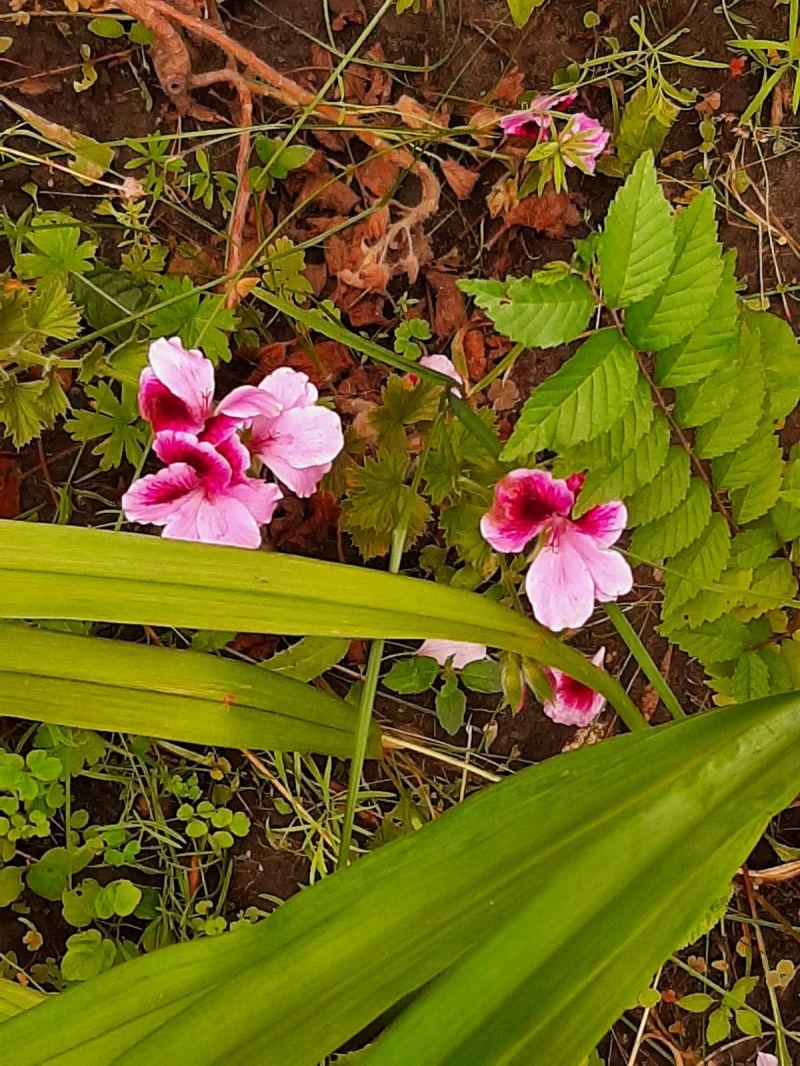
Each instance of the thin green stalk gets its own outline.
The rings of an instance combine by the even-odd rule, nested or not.
[[[472,395],[481,391],[512,367],[518,357],[524,349],[524,345],[517,342],[500,361],[497,365],[490,370],[477,384],[469,388],[468,393]]]
[[[603,605],[606,613],[641,669],[650,682],[675,721],[687,717],[678,701],[636,632],[616,602],[610,602]]]

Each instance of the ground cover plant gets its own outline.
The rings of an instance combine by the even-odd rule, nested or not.
[[[1,13],[3,273],[0,283],[0,1008],[2,1048],[14,1063],[469,1064],[790,1064],[798,1058],[798,595],[800,355],[793,331],[797,250],[794,199],[797,5],[645,3],[302,0],[296,4],[15,0]]]

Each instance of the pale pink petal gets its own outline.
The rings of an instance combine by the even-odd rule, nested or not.
[[[330,471],[332,464],[328,463],[302,469],[296,469],[278,457],[273,455],[267,465],[274,475],[292,492],[300,498],[307,498],[315,493],[323,476]]]
[[[463,379],[456,369],[452,361],[446,356],[442,354],[433,354],[424,356],[420,360],[421,365],[445,375],[460,384],[464,384]],[[453,389],[454,395],[461,396],[460,390]]]
[[[283,410],[298,407],[308,407],[314,405],[318,398],[318,392],[316,388],[309,380],[307,375],[287,367],[282,367],[275,370],[261,381],[258,387],[279,402]]]
[[[261,534],[259,524],[249,510],[247,505],[230,494],[216,496],[213,500],[204,500],[197,512],[196,527],[199,540],[205,543],[214,543],[252,549],[258,548],[261,543]]]
[[[320,406],[290,408],[274,419],[254,419],[249,447],[269,467],[274,458],[298,470],[331,462],[341,450],[344,444],[340,418],[335,412]]]
[[[197,526],[197,516],[200,509],[206,502],[206,497],[201,488],[184,498],[173,510],[168,520],[164,526],[163,537],[167,539],[174,539],[192,541],[201,541]]]
[[[566,480],[567,487],[572,491],[576,498],[576,499],[582,488],[585,480],[586,474],[582,472],[570,475]]]
[[[590,575],[594,588],[594,598],[600,602],[610,602],[630,591],[633,585],[633,575],[627,560],[617,551],[598,547],[594,540],[582,534],[573,527],[565,531],[560,542],[560,549],[569,544],[583,561]]]
[[[237,500],[247,508],[259,526],[269,523],[272,519],[275,510],[283,495],[277,485],[271,484],[259,479],[249,478],[244,481],[230,486],[225,495]]]
[[[627,510],[623,502],[614,500],[594,508],[573,523],[575,529],[594,540],[598,547],[607,548],[616,543],[627,525]]]
[[[597,717],[606,702],[604,697],[587,686],[571,678],[560,670],[551,668],[546,670],[553,692],[553,701],[546,701],[543,706],[545,712],[552,720],[561,724],[586,727]],[[604,647],[591,659],[595,666],[602,666],[605,651]]]
[[[560,93],[539,94],[530,103],[529,107],[532,112],[539,113],[543,113],[571,105],[577,97],[577,91],[571,90],[571,91]]]
[[[600,123],[583,113],[578,113],[572,117],[559,138],[563,159],[567,166],[579,168],[592,175],[595,171],[596,159],[604,151],[611,135]]]
[[[149,351],[149,362],[158,379],[177,397],[184,402],[194,418],[203,422],[210,413],[214,391],[214,366],[199,350],[185,349],[178,338],[162,338],[151,343]]]
[[[500,120],[501,127],[506,134],[516,136],[530,137],[538,140],[545,136],[551,125],[549,111],[559,109],[559,105],[568,106],[575,100],[577,94],[574,92],[541,94],[534,98],[527,109],[515,111]]]
[[[509,473],[496,485],[494,499],[491,511],[482,517],[480,525],[482,535],[496,551],[515,552],[522,551],[530,540],[545,528],[555,515],[568,515],[574,503],[574,495],[563,480],[554,479],[548,471],[519,469]]]
[[[163,525],[167,523],[183,499],[199,490],[200,480],[193,467],[185,463],[176,463],[156,473],[137,480],[122,497],[121,504],[126,517],[131,521],[147,524]]]
[[[584,560],[568,539],[561,539],[557,546],[545,544],[529,567],[526,578],[526,591],[535,617],[541,624],[554,631],[578,628],[588,621],[593,611],[595,586]]]
[[[452,657],[453,668],[460,670],[472,662],[483,660],[487,658],[487,649],[485,645],[475,643],[430,639],[425,641],[417,651],[415,655],[434,658],[441,666],[445,666],[448,660]]]
[[[759,1052],[756,1061],[756,1066],[779,1066],[779,1061],[777,1057],[769,1053]]]
[[[269,393],[254,386],[243,385],[233,390],[216,406],[215,416],[224,416],[239,421],[249,420],[257,416],[275,417],[282,411],[282,404]]]
[[[160,459],[167,464],[187,464],[194,468],[206,492],[213,493],[223,492],[230,483],[232,476],[231,467],[227,461],[212,444],[198,440],[195,436],[186,433],[166,432],[157,436],[154,443],[153,450]]]
[[[203,429],[204,418],[192,412],[186,404],[161,382],[149,366],[141,370],[138,399],[139,410],[143,418],[151,422],[155,433],[159,433],[168,430],[196,433]]]
[[[245,480],[251,463],[251,453],[241,440],[238,435],[234,433],[219,440],[213,445],[216,452],[223,457],[230,467],[232,483],[238,483]]]

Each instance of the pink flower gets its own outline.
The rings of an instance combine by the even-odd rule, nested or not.
[[[331,469],[332,461],[342,449],[344,444],[340,418],[333,410],[317,405],[318,392],[306,375],[283,366],[267,376],[260,384],[258,390],[277,404],[279,412],[273,416],[258,416],[252,422],[248,447],[272,472],[283,483],[300,497],[308,497],[315,492],[321,478]]]
[[[779,1059],[774,1055],[763,1052],[759,1052],[756,1061],[756,1066],[779,1066]]]
[[[419,656],[430,657],[436,660],[440,666],[444,666],[451,657],[453,669],[460,670],[472,662],[479,661],[487,658],[487,649],[485,645],[473,643],[442,640],[426,640],[415,654]]]
[[[464,384],[463,379],[456,369],[452,361],[446,356],[442,354],[433,354],[424,356],[420,360],[420,364],[428,368],[436,371],[450,378],[460,384]],[[452,390],[456,396],[461,397],[461,392],[457,389]]]
[[[136,481],[122,498],[122,507],[129,520],[164,527],[163,536],[167,538],[215,543],[255,549],[261,542],[260,526],[270,521],[282,494],[277,486],[248,477],[249,453],[235,434],[225,438],[215,445],[184,432],[164,431],[155,438],[154,452],[167,464],[166,468]]]
[[[558,140],[564,161],[567,166],[576,167],[588,174],[594,174],[597,158],[605,149],[611,134],[599,122],[580,112],[573,116],[559,136]]]
[[[631,590],[633,582],[631,569],[622,555],[609,549],[619,538],[627,522],[626,508],[621,501],[612,501],[594,508],[577,520],[569,517],[582,482],[581,474],[566,480],[555,479],[547,471],[519,469],[508,474],[497,484],[492,508],[481,520],[481,535],[499,552],[521,552],[533,537],[543,533],[543,541],[527,572],[526,591],[537,621],[554,631],[581,626],[591,617],[595,601],[608,602]]]
[[[548,112],[556,109],[561,105],[568,106],[575,100],[577,93],[573,91],[564,93],[541,94],[534,98],[527,109],[516,111],[500,119],[500,124],[504,132],[509,135],[533,138],[540,140],[545,137],[550,127],[551,121]]]
[[[160,338],[150,345],[149,364],[140,375],[139,406],[142,417],[151,422],[155,433],[172,431],[200,435],[212,415],[215,382],[213,364],[198,350],[184,348],[179,338]],[[241,386],[230,393],[216,408],[214,423],[217,437],[232,432],[242,420],[261,415],[278,414],[280,406],[253,386]]]
[[[561,724],[586,727],[597,717],[605,703],[605,698],[587,686],[577,681],[555,668],[545,668],[553,693],[553,700],[544,702],[543,707],[546,714],[554,721]],[[591,660],[595,666],[602,667],[606,648],[601,648]]]

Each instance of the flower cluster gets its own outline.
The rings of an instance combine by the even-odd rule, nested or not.
[[[559,185],[559,174],[563,167],[576,167],[589,175],[595,172],[597,158],[606,148],[611,134],[598,121],[581,112],[570,115],[563,115],[564,123],[559,129],[554,121],[554,113],[560,107],[566,107],[573,103],[577,94],[573,92],[538,95],[533,99],[527,109],[513,112],[499,120],[505,134],[535,139],[537,145],[528,156],[528,160],[544,162],[547,174],[553,172]]]
[[[290,490],[303,497],[311,495],[343,446],[341,423],[337,413],[317,405],[318,393],[305,374],[280,367],[258,385],[237,387],[216,405],[213,400],[215,385],[213,364],[198,350],[186,350],[178,338],[157,340],[150,346],[149,363],[140,376],[139,404],[141,415],[152,424],[155,437],[153,451],[167,465],[157,473],[140,478],[121,499],[124,513],[132,521],[163,526],[164,537],[257,548],[261,540],[260,527],[270,521],[283,494],[279,487],[249,474],[255,458]]]
[[[582,626],[590,619],[596,601],[609,602],[631,590],[633,582],[630,566],[619,552],[610,550],[622,534],[627,522],[626,508],[621,501],[612,501],[592,509],[578,519],[572,518],[574,504],[583,482],[583,475],[575,475],[565,480],[554,479],[548,471],[517,468],[496,484],[492,508],[481,520],[481,534],[495,550],[503,552],[522,552],[533,538],[540,537],[540,544],[526,575],[526,592],[536,618],[542,624],[555,631]]]

